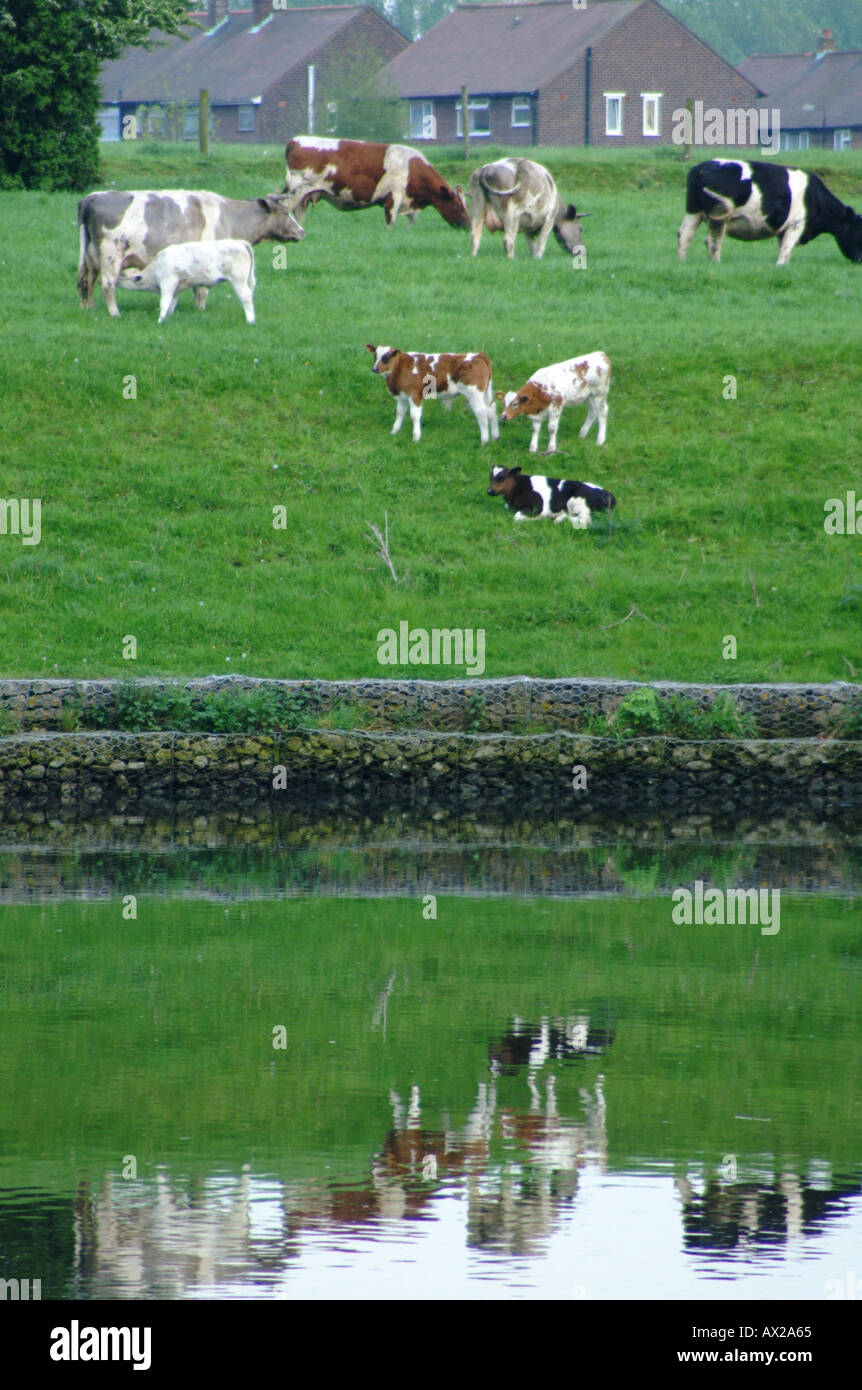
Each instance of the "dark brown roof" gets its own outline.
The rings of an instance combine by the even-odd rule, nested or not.
[[[761,105],[779,109],[781,126],[785,129],[845,128],[862,125],[862,50],[849,51],[828,51],[819,55],[776,55],[788,60],[783,72],[776,62],[773,79],[767,87],[747,70],[748,65],[766,61],[755,56],[740,67],[740,71],[766,93]],[[769,76],[765,69],[760,76]]]
[[[329,5],[273,12],[263,24],[256,22],[252,11],[234,12],[213,30],[188,28],[189,40],[168,39],[164,45],[149,51],[130,47],[119,59],[103,65],[101,87],[104,102],[194,101],[202,87],[209,90],[211,103],[249,102],[260,96],[291,69],[313,59],[314,53],[357,18],[369,6]]]
[[[495,93],[514,94],[534,92],[559,73],[572,66],[586,47],[595,44],[638,7],[639,0],[590,0],[585,9],[575,9],[570,0],[541,0],[537,3],[464,4],[445,17],[413,45],[386,65],[401,97],[441,97],[457,95],[465,84],[471,93],[484,94]]]
[[[782,86],[800,74],[812,60],[814,54],[771,54],[767,55],[753,55],[738,65],[738,72],[763,93],[767,94],[778,86]]]

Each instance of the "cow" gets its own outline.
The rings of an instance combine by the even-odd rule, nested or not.
[[[613,494],[595,484],[555,478],[542,475],[523,475],[520,466],[512,469],[497,466],[491,470],[488,496],[503,495],[508,507],[515,512],[514,521],[522,521],[532,518],[552,518],[557,525],[568,519],[575,530],[589,527],[593,511],[610,511],[617,503]]]
[[[491,361],[483,351],[463,354],[433,354],[407,353],[391,347],[365,344],[374,357],[372,371],[385,377],[388,391],[396,398],[396,418],[391,433],[396,434],[400,430],[409,406],[413,430],[413,441],[418,442],[421,436],[421,417],[424,400],[431,398],[441,398],[448,409],[454,396],[464,395],[479,425],[481,444],[488,444],[490,436],[497,440],[499,432],[493,389],[493,371]]]
[[[532,430],[529,452],[536,453],[542,421],[548,420],[549,446],[545,453],[554,454],[560,415],[565,405],[587,402],[587,419],[578,434],[584,439],[594,422],[598,420],[597,443],[603,446],[606,436],[611,365],[606,353],[599,351],[538,369],[519,391],[505,393],[501,421],[506,423],[523,414],[530,417]]]
[[[242,304],[247,322],[252,325],[255,321],[253,298],[255,283],[253,248],[249,242],[235,239],[220,239],[210,242],[192,242],[180,243],[164,248],[144,270],[124,270],[117,283],[120,288],[155,291],[161,294],[159,324],[175,309],[179,293],[184,289],[203,286],[210,287],[226,279],[230,282]]]
[[[286,180],[283,191],[288,209],[303,218],[308,205],[322,198],[342,210],[357,210],[382,204],[387,224],[392,226],[399,214],[409,214],[412,220],[419,210],[432,205],[450,225],[460,228],[469,227],[469,216],[460,185],[453,190],[419,151],[406,145],[380,143],[301,135],[291,139],[286,146]]]
[[[82,308],[93,308],[93,289],[97,275],[101,274],[101,285],[110,316],[119,316],[114,288],[122,270],[146,268],[164,247],[182,242],[239,239],[254,245],[263,240],[283,242],[300,240],[305,233],[277,195],[247,200],[229,199],[208,191],[110,191],[91,193],[78,203],[80,250],[78,285]],[[199,309],[205,307],[208,290],[205,286],[194,290]]]
[[[862,264],[862,217],[832,194],[817,174],[764,162],[739,159],[714,159],[694,165],[687,177],[686,214],[678,230],[678,257],[682,261],[701,221],[708,220],[707,248],[710,259],[718,264],[725,234],[742,240],[781,239],[777,266],[786,265],[796,244],[804,245],[825,232],[834,236],[842,253],[849,261]]]
[[[564,251],[575,253],[582,245],[581,218],[591,214],[577,212],[573,204],[565,205],[558,192],[554,179],[545,167],[527,158],[507,158],[484,165],[472,174],[470,180],[471,220],[471,249],[473,257],[477,255],[484,227],[491,232],[503,230],[506,256],[513,260],[516,236],[519,230],[525,232],[533,258],[542,258],[551,230]]]

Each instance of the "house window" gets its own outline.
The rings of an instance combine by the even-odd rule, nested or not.
[[[835,129],[833,139],[833,146],[836,151],[850,150],[852,141],[851,129]]]
[[[333,135],[336,133],[338,120],[338,105],[337,101],[328,101],[326,104],[326,129],[328,134]]]
[[[254,106],[251,104],[243,104],[238,106],[237,111],[237,130],[240,132],[250,132],[254,131]]]
[[[607,136],[621,136],[623,132],[623,104],[626,93],[605,93],[606,113],[606,127],[605,132]]]
[[[184,121],[183,138],[186,140],[192,140],[198,138],[199,130],[199,115],[197,107],[186,110]]]
[[[526,96],[513,97],[511,117],[511,127],[516,128],[530,127],[532,123],[532,110],[530,98]]]
[[[661,132],[660,108],[661,94],[655,93],[642,93],[643,113],[643,137],[659,137]]]
[[[781,149],[786,151],[807,150],[810,146],[810,133],[807,131],[786,131],[781,133]]]
[[[488,99],[469,100],[468,107],[469,133],[472,136],[481,136],[490,135],[490,104]],[[463,127],[461,103],[456,102],[457,137],[463,136]]]
[[[430,100],[409,102],[409,136],[414,139],[436,139],[436,120],[434,112],[434,102]]]

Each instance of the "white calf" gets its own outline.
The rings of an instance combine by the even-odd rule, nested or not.
[[[584,438],[594,422],[598,422],[597,443],[603,446],[606,436],[608,408],[607,399],[610,384],[611,364],[605,353],[599,351],[539,369],[517,392],[506,393],[500,419],[505,423],[521,415],[527,415],[531,420],[532,434],[529,451],[536,453],[542,422],[547,419],[549,435],[548,453],[555,452],[558,426],[563,407],[570,404],[587,403],[587,418],[578,435]]]
[[[253,249],[248,241],[233,239],[219,239],[211,241],[179,243],[165,247],[144,270],[123,270],[117,283],[121,288],[147,290],[161,293],[159,323],[175,310],[179,293],[186,288],[209,287],[226,280],[230,282],[242,304],[247,322],[253,324],[255,320],[253,297],[255,282]]]

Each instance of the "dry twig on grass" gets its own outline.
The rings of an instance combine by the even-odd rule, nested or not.
[[[373,540],[377,542],[379,548],[377,553],[387,566],[396,584],[401,582],[395,570],[389,550],[388,529],[388,513],[384,513],[384,530],[382,534],[378,525],[365,521],[372,534]]]

